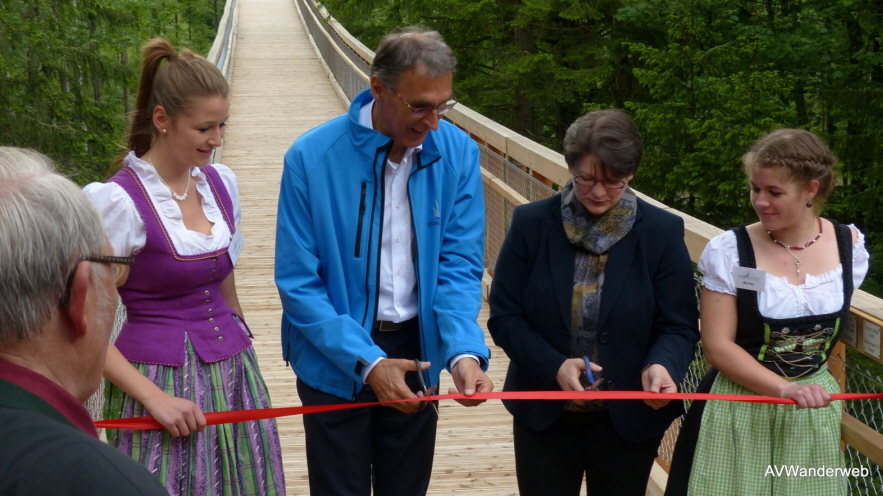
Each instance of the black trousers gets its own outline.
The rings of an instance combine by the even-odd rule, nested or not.
[[[412,414],[404,414],[390,407],[375,406],[303,415],[305,429],[310,491],[311,496],[369,496],[373,487],[374,496],[425,495],[430,481],[436,437],[437,415],[431,407]],[[381,332],[376,330],[372,335],[374,342],[392,358],[419,359],[419,337],[415,319],[413,323],[397,331]],[[310,387],[298,378],[297,389],[303,405],[341,404],[350,402]],[[378,401],[375,393],[367,384],[356,397],[355,402]],[[419,388],[416,374],[406,374],[406,381],[414,392]]]
[[[579,496],[584,473],[587,481],[587,495],[592,496],[645,496],[649,476],[662,436],[648,441],[636,443],[627,441],[617,434],[607,411],[585,413],[564,411],[561,416],[549,429],[540,432],[534,431],[518,420],[514,420],[514,436],[516,468],[520,496]]]

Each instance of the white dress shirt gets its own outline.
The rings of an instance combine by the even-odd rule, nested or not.
[[[413,231],[410,206],[408,196],[408,182],[415,154],[422,149],[422,145],[412,148],[407,148],[400,162],[396,164],[388,159],[385,170],[383,218],[380,254],[380,275],[378,293],[378,308],[376,320],[403,322],[417,316],[416,274],[411,249]],[[372,113],[373,102],[360,108],[360,125],[373,129]]]
[[[410,205],[408,197],[408,183],[415,154],[422,149],[422,144],[412,148],[407,148],[400,162],[396,163],[388,160],[385,168],[383,220],[380,253],[380,284],[378,290],[378,310],[375,320],[403,322],[417,316],[418,307],[416,286],[417,280],[411,248],[413,234]],[[370,129],[374,129],[372,115],[373,101],[360,109],[359,124]],[[375,366],[383,357],[363,368],[362,374],[363,384]],[[470,357],[478,361],[477,357],[467,354],[459,354],[450,361],[451,370],[461,358]]]

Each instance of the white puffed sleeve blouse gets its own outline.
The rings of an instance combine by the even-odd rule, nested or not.
[[[241,232],[239,228],[241,217],[238,186],[235,175],[231,169],[221,164],[212,164],[219,174],[232,200],[236,233],[234,239],[201,168],[195,166],[192,170],[191,193],[194,187],[201,197],[201,205],[207,219],[213,224],[210,236],[185,228],[179,205],[152,165],[138,158],[131,152],[124,158],[123,165],[130,167],[137,173],[169,234],[175,248],[181,255],[195,255],[218,250],[237,243],[241,246]],[[146,231],[144,223],[129,195],[117,183],[90,183],[82,190],[96,207],[104,220],[107,236],[116,256],[130,256],[139,253],[146,243]],[[235,266],[238,251],[230,251]]]
[[[807,274],[803,285],[791,285],[786,278],[766,274],[764,290],[758,293],[758,304],[761,314],[768,318],[781,319],[811,315],[818,315],[835,312],[843,306],[843,293],[842,264],[838,264],[836,268],[826,273],[818,275]],[[701,284],[711,290],[736,296],[736,288],[731,272],[733,267],[739,264],[736,234],[730,229],[710,241],[703,252],[697,266],[702,275]],[[854,288],[858,288],[867,274],[869,267],[869,254],[865,247],[865,237],[858,229],[850,225],[858,234],[853,247],[853,280]]]

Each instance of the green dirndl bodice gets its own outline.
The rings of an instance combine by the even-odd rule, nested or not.
[[[731,496],[781,495],[790,496],[834,496],[848,494],[848,479],[840,475],[826,476],[826,469],[846,468],[840,445],[843,402],[834,400],[827,408],[798,410],[794,405],[777,405],[722,401],[698,401],[693,403],[682,426],[675,452],[666,495]],[[812,315],[787,319],[763,318],[758,308],[756,292],[737,289],[738,320],[736,342],[764,366],[788,380],[801,384],[819,383],[830,393],[840,393],[839,384],[827,369],[826,361],[848,315],[852,291],[851,234],[849,228],[832,221],[836,229],[843,269],[844,303],[838,311],[823,315]],[[697,392],[724,394],[758,395],[711,369]],[[740,266],[756,268],[754,253],[744,225],[736,230]]]

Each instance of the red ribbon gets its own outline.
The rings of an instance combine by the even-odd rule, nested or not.
[[[476,393],[468,397],[461,393],[403,399],[384,402],[350,403],[326,405],[216,412],[208,412],[204,414],[208,425],[241,422],[346,409],[395,403],[459,399],[476,400],[502,399],[511,400],[614,400],[703,400],[736,401],[770,404],[795,404],[795,400],[755,395],[745,395],[698,393],[655,393],[639,391],[512,391],[502,392]],[[153,417],[130,418],[103,420],[95,422],[96,428],[127,429],[164,429]],[[832,400],[883,399],[883,393],[839,393],[830,395]]]

